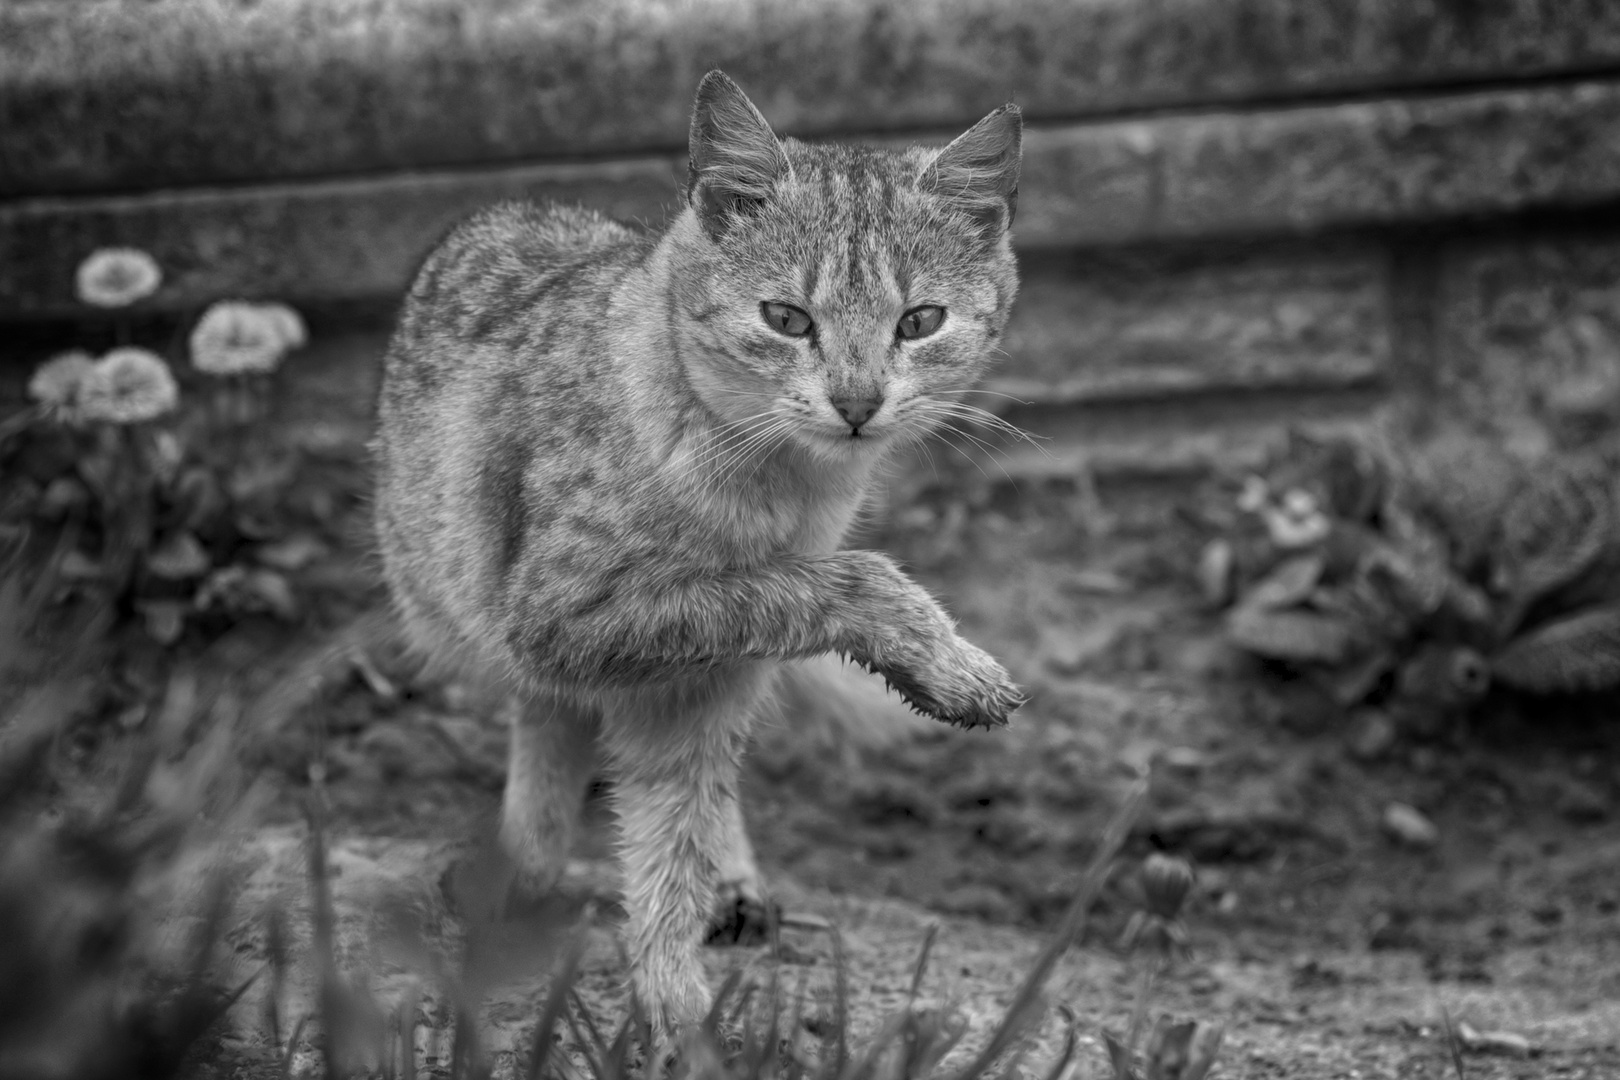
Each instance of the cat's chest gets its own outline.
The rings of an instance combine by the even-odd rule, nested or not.
[[[770,490],[751,492],[747,497],[725,499],[726,507],[709,520],[716,528],[717,550],[726,550],[726,560],[746,560],[771,553],[790,552],[810,554],[836,551],[850,529],[862,502],[863,494],[857,490],[810,491],[792,490]]]

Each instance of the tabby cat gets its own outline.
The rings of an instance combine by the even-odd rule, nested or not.
[[[955,725],[1003,725],[1022,699],[1002,666],[959,635],[941,606],[882,554],[838,549],[883,460],[945,420],[993,354],[1017,287],[1009,236],[1020,164],[1021,116],[1011,104],[993,112],[943,150],[812,145],[778,137],[733,81],[715,70],[700,83],[692,116],[685,206],[665,231],[652,236],[577,207],[498,205],[461,224],[427,257],[410,290],[387,355],[379,410],[377,524],[387,580],[415,645],[496,679],[516,701],[500,833],[506,849],[541,887],[559,876],[598,752],[614,783],[634,989],[662,1031],[672,1033],[704,1016],[709,995],[695,951],[713,914],[760,902],[759,877],[738,811],[738,759],[749,726],[783,663],[837,653],[880,675],[917,710]]]

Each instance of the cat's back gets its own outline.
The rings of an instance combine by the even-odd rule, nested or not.
[[[386,362],[385,408],[390,404],[389,395],[410,389],[432,390],[450,372],[436,369],[459,366],[468,345],[518,349],[534,342],[539,332],[552,325],[589,326],[577,309],[582,302],[601,299],[626,266],[643,257],[650,238],[596,212],[573,206],[509,202],[481,210],[452,229],[424,260],[409,288]]]

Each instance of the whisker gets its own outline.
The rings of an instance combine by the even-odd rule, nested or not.
[[[692,467],[695,472],[727,464],[733,459],[733,455],[746,455],[750,446],[764,434],[772,430],[780,421],[776,414],[768,412],[752,418],[705,446],[701,455],[693,463]]]
[[[969,420],[981,425],[1014,437],[1044,451],[1038,443],[1051,441],[1049,437],[1035,435],[1022,429],[1000,417],[983,409],[961,402],[936,400],[928,403],[936,410],[936,414],[945,414]]]
[[[785,443],[792,435],[792,427],[784,421],[772,433],[774,437],[766,440],[758,449],[757,453],[753,454],[754,464],[742,481],[744,485],[750,483],[773,451],[779,446]]]
[[[744,479],[744,483],[752,479],[772,450],[791,436],[792,428],[786,419],[776,414],[770,414],[770,422],[733,451],[735,456],[725,469],[713,479],[717,486],[725,485],[735,479],[742,468],[752,462],[753,467]]]
[[[957,391],[958,393],[990,396],[1010,401],[1020,405],[1028,406],[1036,404],[1032,400],[1026,399],[1019,396],[997,391],[981,388]]]
[[[980,450],[982,455],[994,463],[1005,479],[1016,489],[1018,482],[999,457],[1001,448],[994,446],[984,439],[960,427],[946,422],[952,419],[962,418],[977,420],[981,411],[957,402],[928,399],[918,403],[919,409],[924,416],[940,421],[941,441],[976,464],[987,481],[991,478],[978,463],[978,458],[951,441],[950,436],[955,435],[967,440]],[[1021,435],[1028,435],[1011,425],[1007,425],[1008,430]],[[1031,440],[1032,445],[1046,453],[1046,451]]]

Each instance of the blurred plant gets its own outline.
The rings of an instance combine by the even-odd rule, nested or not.
[[[17,549],[31,576],[49,583],[54,601],[83,601],[139,618],[159,644],[174,644],[191,623],[260,612],[291,620],[301,608],[288,576],[327,550],[312,532],[324,522],[298,522],[287,501],[302,460],[263,431],[275,372],[285,354],[308,340],[299,314],[284,305],[228,301],[210,306],[189,335],[194,369],[206,376],[204,392],[188,404],[167,361],[151,350],[123,344],[97,359],[84,350],[67,351],[40,364],[27,385],[34,406],[0,422],[0,545]],[[87,304],[118,309],[153,293],[162,278],[152,257],[132,248],[94,252],[78,270],[78,292]]]
[[[115,1080],[176,1075],[248,983],[232,974],[222,932],[238,873],[222,844],[256,805],[253,790],[229,760],[233,721],[215,709],[203,738],[193,737],[203,713],[194,680],[183,672],[170,681],[159,723],[131,740],[114,775],[75,776],[56,765],[52,749],[89,703],[91,679],[71,673],[39,684],[4,719],[0,756],[0,964],[0,1077],[34,1080]],[[195,929],[176,935],[175,916],[190,918]],[[51,813],[38,813],[38,804],[48,793]]]
[[[1207,515],[1222,533],[1206,546],[1199,568],[1208,599],[1229,607],[1225,630],[1236,646],[1320,685],[1341,708],[1378,702],[1406,728],[1431,734],[1478,704],[1495,685],[1535,694],[1600,690],[1620,685],[1620,502],[1613,449],[1597,448],[1521,460],[1487,438],[1452,432],[1420,444],[1347,436],[1315,438],[1296,433],[1263,474],[1244,477],[1227,506]]]
[[[1187,952],[1187,934],[1181,911],[1195,880],[1192,866],[1181,858],[1154,852],[1145,859],[1137,878],[1143,905],[1130,916],[1121,946],[1133,955],[1146,954],[1130,1021],[1123,1039],[1105,1031],[1103,1035],[1115,1080],[1201,1080],[1213,1065],[1224,1036],[1224,1027],[1192,1021],[1177,1022],[1161,1014],[1144,1040],[1142,1034],[1156,983],[1171,960]]]

